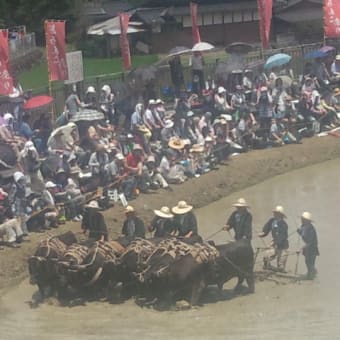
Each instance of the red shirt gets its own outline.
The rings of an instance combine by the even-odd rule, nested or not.
[[[138,156],[131,152],[126,157],[127,164],[128,166],[133,168],[137,168],[139,163],[142,162],[142,156]]]

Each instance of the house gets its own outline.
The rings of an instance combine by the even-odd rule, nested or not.
[[[286,3],[281,6],[275,8],[272,25],[273,34],[276,38],[276,42],[280,45],[288,43],[292,40],[301,43],[305,43],[319,41],[323,41],[323,0],[285,0]]]

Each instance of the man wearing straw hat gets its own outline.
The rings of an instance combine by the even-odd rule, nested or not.
[[[193,206],[189,205],[184,201],[179,201],[177,205],[171,209],[175,215],[174,224],[177,229],[179,237],[190,238],[190,237],[198,235],[197,220],[193,212],[192,213]]]
[[[277,260],[277,269],[281,271],[285,271],[285,267],[287,259],[287,250],[289,246],[288,237],[288,226],[284,219],[286,218],[283,207],[278,204],[273,211],[273,217],[268,220],[268,222],[264,225],[263,230],[258,236],[261,238],[267,236],[271,232],[273,240],[272,241],[269,248],[263,258],[264,262],[264,269],[273,269],[270,262],[276,258]]]
[[[223,229],[228,231],[232,229],[234,230],[234,236],[235,240],[245,239],[252,240],[252,215],[248,210],[249,206],[244,198],[239,198],[235,204],[232,205],[237,209],[230,215],[225,227]]]
[[[307,271],[306,280],[313,280],[317,272],[315,268],[315,264],[316,256],[319,255],[317,234],[315,228],[312,223],[312,215],[308,212],[303,212],[301,216],[301,227],[297,231],[303,240],[305,244],[302,250],[302,252],[305,257],[305,262],[307,267]]]
[[[169,237],[174,231],[174,227],[173,220],[172,220],[174,216],[171,212],[169,208],[165,206],[158,210],[154,210],[155,217],[152,220],[148,229],[151,232],[155,231],[154,236],[155,237]]]
[[[98,241],[98,240],[103,241],[108,241],[108,232],[104,217],[100,212],[99,213],[100,208],[97,201],[93,200],[89,204],[85,205],[86,210],[85,211],[82,222],[81,227],[84,233],[89,232],[89,238]]]
[[[145,238],[145,231],[144,222],[138,217],[136,215],[134,207],[133,207],[129,205],[125,208],[125,212],[126,218],[123,224],[122,233],[125,237],[131,241],[137,237],[140,238]]]

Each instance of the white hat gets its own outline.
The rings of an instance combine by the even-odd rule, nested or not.
[[[111,93],[111,89],[109,85],[103,85],[102,90],[103,91],[107,92],[106,93],[106,94],[110,94]]]
[[[56,186],[56,184],[55,183],[51,181],[47,181],[45,185],[46,190],[47,189],[51,188],[55,188]]]
[[[192,210],[193,208],[193,206],[189,205],[184,201],[179,201],[177,205],[178,206],[176,206],[172,208],[172,212],[176,214],[184,214]]]
[[[164,127],[167,128],[172,128],[174,125],[173,121],[169,120],[166,120],[164,123]]]
[[[96,91],[94,87],[93,86],[89,86],[87,89],[86,93],[96,93]]]
[[[97,201],[93,200],[94,201],[90,201],[90,203],[86,205],[85,206],[85,207],[95,209],[100,209],[100,208]]]
[[[232,121],[232,116],[229,114],[222,114],[221,117],[227,121]]]
[[[301,217],[306,220],[312,221],[312,217],[311,213],[310,213],[306,211],[302,213]]]
[[[213,138],[211,136],[207,136],[205,139],[205,142],[213,142]]]
[[[169,208],[165,206],[164,206],[159,210],[154,210],[155,215],[160,217],[169,219],[173,217],[174,216],[171,212]]]
[[[147,158],[146,162],[151,162],[155,163],[155,157],[153,155],[149,155]]]
[[[148,103],[150,105],[155,105],[156,103],[157,102],[153,99],[150,99]]]
[[[10,113],[5,113],[3,117],[4,119],[4,120],[8,121],[9,119],[13,119],[14,118],[12,114]]]
[[[119,160],[123,160],[124,159],[124,155],[121,153],[117,153],[115,156],[115,158]]]
[[[263,86],[260,88],[260,92],[264,92],[268,90],[269,89],[265,86]]]
[[[219,86],[221,87],[218,87],[218,92],[217,90],[218,94],[219,94],[227,92],[226,91],[226,90],[223,86]]]
[[[190,111],[187,112],[186,116],[188,117],[192,117],[194,114],[194,112],[190,110]]]
[[[134,207],[133,207],[129,205],[127,207],[126,205],[125,212],[126,213],[130,213],[135,211]]]
[[[336,55],[336,60],[339,61],[340,61],[340,54]]]
[[[281,206],[279,205],[274,208],[272,212],[280,213],[283,217],[287,217],[286,216],[284,213],[284,208]]]
[[[165,103],[161,100],[163,99],[158,98],[156,101],[156,104],[163,104]]]
[[[249,206],[244,198],[239,198],[236,203],[233,204],[234,207],[249,207]]]
[[[27,141],[24,146],[25,149],[30,150],[35,150],[35,147],[32,141]]]
[[[15,182],[17,182],[22,179],[25,178],[24,174],[22,172],[18,171],[14,173],[13,176]]]
[[[142,145],[140,145],[136,143],[135,145],[134,143],[133,150],[133,151],[138,150],[142,150],[144,149],[140,146]]]

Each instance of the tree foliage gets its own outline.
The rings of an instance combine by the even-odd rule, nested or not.
[[[43,39],[44,33],[44,21],[47,19],[66,19],[68,25],[73,26],[77,20],[79,5],[82,1],[74,0],[38,0],[40,1],[32,0],[0,0],[0,23],[2,22],[4,26],[9,27],[21,25],[26,25],[28,31],[35,31],[39,40]]]

